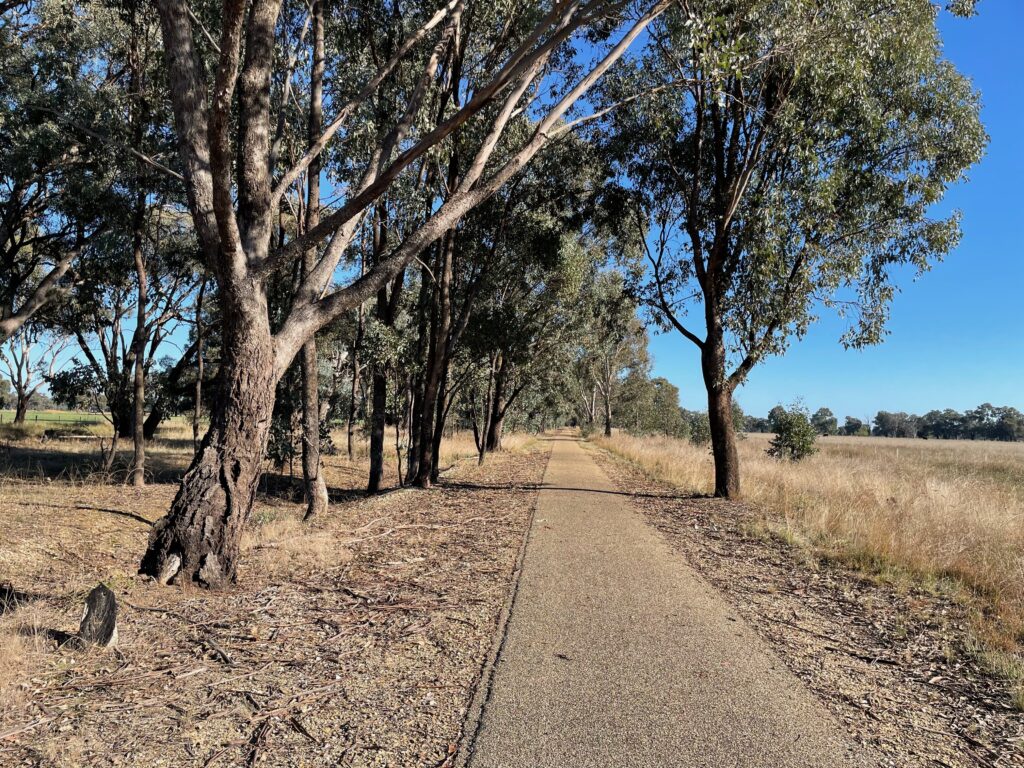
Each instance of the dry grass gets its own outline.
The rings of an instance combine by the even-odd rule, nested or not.
[[[778,535],[813,548],[818,554],[839,558],[875,575],[896,580],[906,578],[958,593],[977,609],[975,631],[992,669],[1014,681],[1024,681],[1024,667],[1017,656],[1024,641],[1024,444],[841,437],[819,440],[819,453],[799,463],[780,462],[766,455],[769,435],[751,435],[740,441],[743,496],[763,509],[766,524]],[[653,477],[694,493],[708,493],[713,487],[713,463],[707,450],[682,441],[659,437],[639,438],[621,434],[610,439],[596,438],[594,442],[633,462]]]
[[[333,506],[327,514],[307,525],[287,474],[271,476],[261,490],[246,536],[238,586],[212,594],[187,586],[158,590],[134,574],[152,521],[167,510],[192,451],[190,427],[172,424],[151,447],[150,455],[163,466],[157,480],[138,490],[68,469],[89,461],[90,448],[71,441],[13,445],[7,457],[9,474],[0,474],[0,703],[0,765],[435,765],[443,762],[461,727],[463,708],[490,639],[546,460],[542,451],[522,451],[531,441],[515,437],[506,453],[478,467],[473,459],[460,462],[452,473],[458,484],[425,493],[406,491],[364,498],[367,462],[338,455],[324,457]],[[86,592],[100,580],[112,588],[120,600],[118,651],[83,653],[55,649],[59,634],[75,631]],[[471,435],[455,435],[442,452],[442,467],[475,452]],[[398,469],[391,455],[384,480],[394,488]],[[20,593],[9,609],[4,584]]]

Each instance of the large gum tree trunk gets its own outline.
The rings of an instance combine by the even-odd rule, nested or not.
[[[30,398],[27,392],[17,392],[16,407],[14,421],[15,424],[21,424],[25,422]]]
[[[735,432],[732,417],[732,391],[726,381],[725,370],[725,353],[723,344],[707,343],[702,354],[702,368],[708,396],[708,413],[715,470],[715,496],[728,499],[738,498],[740,491],[740,471]]]
[[[265,303],[242,313],[225,309],[223,328],[225,337],[221,389],[211,414],[211,424],[168,512],[153,526],[147,550],[140,565],[140,572],[151,576],[161,583],[190,581],[213,589],[235,582],[241,535],[255,496],[268,437],[278,372],[275,366],[274,346],[266,319]],[[261,304],[259,300],[249,299],[249,303]]]

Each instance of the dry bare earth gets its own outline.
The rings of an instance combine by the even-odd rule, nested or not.
[[[820,557],[782,537],[771,534],[772,510],[681,493],[677,486],[657,481],[636,465],[594,447],[596,457],[621,488],[630,493],[647,518],[727,598],[858,739],[875,746],[892,766],[1024,766],[1024,723],[1005,684],[986,673],[975,660],[971,647],[970,607],[909,583],[883,583],[832,559]]]
[[[489,645],[533,506],[547,456],[535,446],[496,456],[481,468],[464,461],[431,493],[408,491],[339,504],[311,527],[300,524],[298,504],[264,495],[257,504],[237,589],[213,594],[186,588],[155,589],[133,575],[152,520],[168,507],[174,484],[152,484],[141,492],[86,481],[0,480],[0,583],[11,581],[22,594],[19,606],[0,617],[0,765],[80,766],[335,765],[445,765],[453,755],[470,695]],[[85,593],[101,579],[114,589],[121,604],[119,650],[84,654],[56,649],[55,633],[75,630]],[[333,492],[362,481],[364,468],[335,459],[328,471]]]

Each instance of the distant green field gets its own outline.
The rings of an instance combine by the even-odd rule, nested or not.
[[[26,422],[33,423],[91,424],[105,422],[100,414],[84,412],[78,412],[51,410],[42,411],[30,410],[26,416]],[[9,424],[13,422],[15,414],[14,410],[0,410],[0,424]]]

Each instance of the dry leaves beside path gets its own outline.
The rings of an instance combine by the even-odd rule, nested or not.
[[[166,506],[167,486],[151,486],[141,495],[104,486],[53,484],[47,501],[13,482],[0,488],[0,582],[13,581],[26,603],[0,617],[0,765],[89,766],[386,765],[443,765],[455,750],[468,700],[491,640],[548,455],[535,451],[494,456],[485,466],[457,468],[451,481],[428,493],[408,491],[337,505],[310,529],[299,524],[300,506],[262,498],[257,509],[238,588],[222,593],[153,588],[134,577],[135,563],[149,529],[144,520]],[[83,595],[101,577],[113,587],[121,603],[119,651],[84,655],[55,650],[51,632],[74,630]]]
[[[763,515],[745,505],[706,498],[683,497],[673,487],[651,480],[636,468],[602,450],[591,448],[596,459],[621,489],[635,494],[633,502],[708,581],[720,590],[760,635],[772,643],[783,660],[857,737],[876,746],[892,766],[937,766],[951,768],[986,766],[1024,766],[1024,716],[1014,708],[1004,686],[985,675],[964,646],[969,642],[964,608],[930,593],[908,587],[901,589],[862,578],[842,565],[824,562],[764,532]]]

